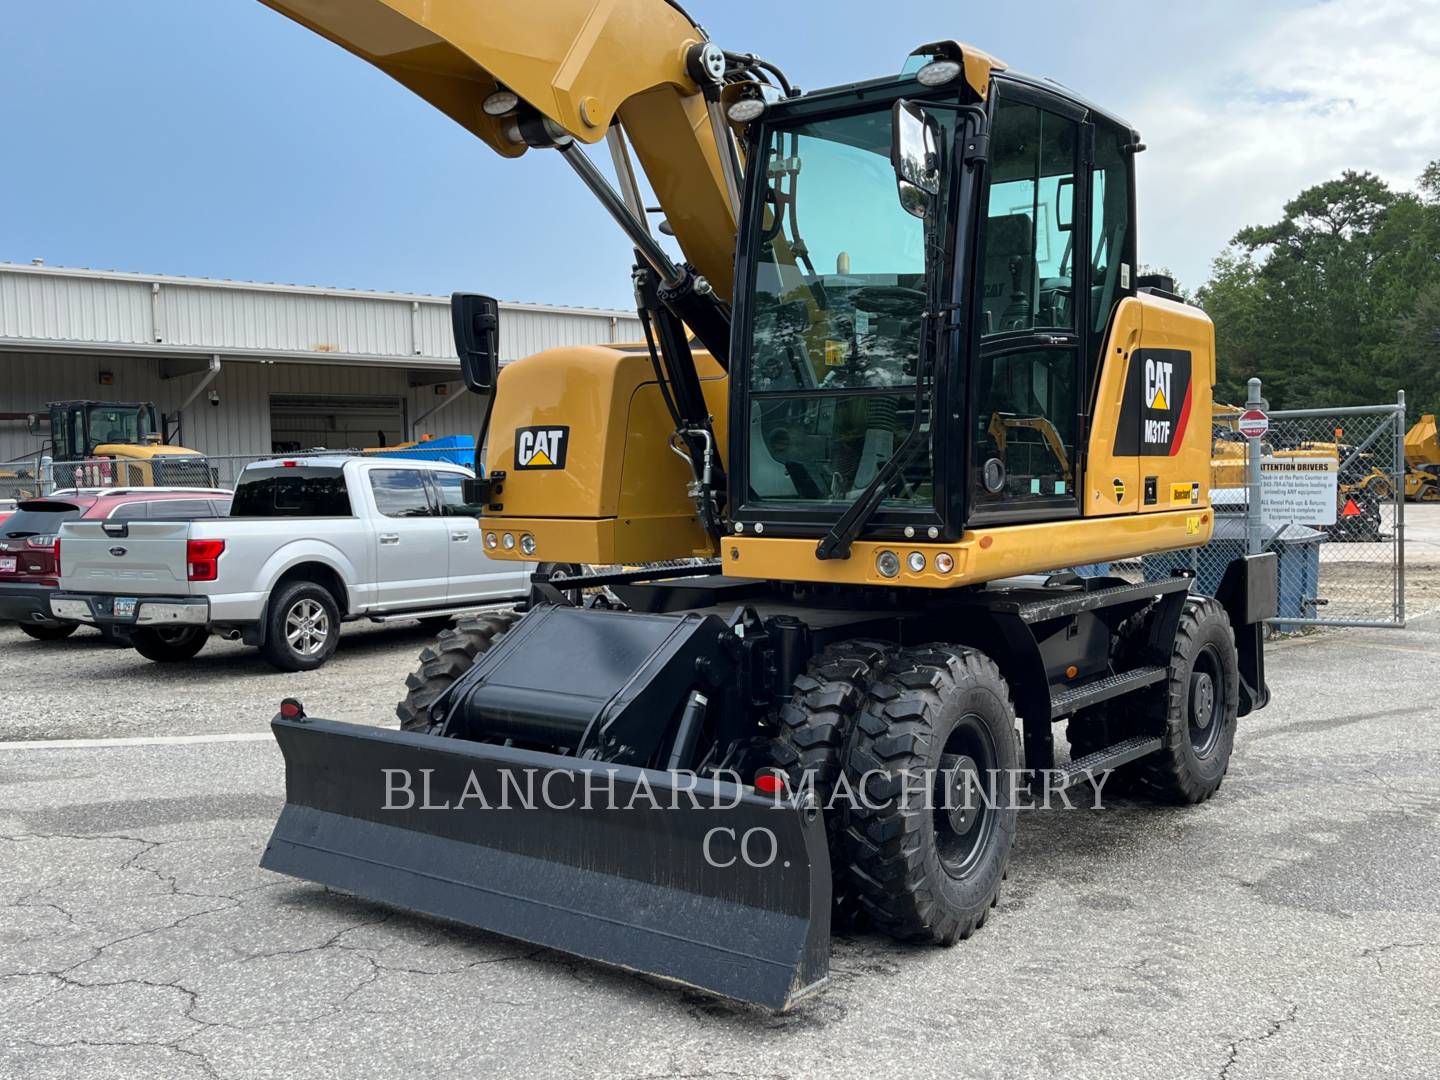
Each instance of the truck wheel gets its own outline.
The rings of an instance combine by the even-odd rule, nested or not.
[[[144,657],[158,663],[172,663],[190,660],[202,650],[208,639],[209,633],[206,627],[184,626],[180,627],[136,628],[132,633],[131,642],[134,648]]]
[[[517,610],[491,612],[459,619],[454,626],[441,632],[435,642],[421,651],[419,667],[406,678],[407,695],[395,708],[402,730],[429,733],[436,726],[431,720],[429,710],[442,693],[458,678],[472,667],[477,657],[488,650],[521,616]]]
[[[789,701],[779,711],[779,733],[772,747],[773,764],[785,772],[792,793],[809,783],[823,811],[833,879],[832,927],[852,927],[860,914],[857,895],[845,869],[848,859],[844,832],[849,823],[848,805],[830,805],[836,782],[843,770],[845,741],[866,698],[871,683],[885,671],[895,647],[880,641],[856,640],[834,644],[812,658],[805,673],[796,678]]]
[[[338,607],[330,591],[313,582],[300,580],[289,583],[271,598],[268,610],[265,640],[260,651],[268,662],[282,671],[314,670],[324,664],[334,653],[338,645],[340,626]]]
[[[78,628],[78,624],[73,622],[51,623],[22,623],[18,624],[23,633],[34,639],[42,641],[53,641],[65,639],[75,632]]]
[[[855,797],[846,834],[850,873],[862,906],[880,929],[902,940],[952,944],[979,929],[998,900],[1014,840],[1018,810],[1008,803],[1009,779],[1020,766],[1018,738],[1008,687],[993,661],[973,649],[937,644],[900,652],[887,674],[875,682],[847,742],[844,773]]]
[[[1211,797],[1221,784],[1233,749],[1239,697],[1238,663],[1232,628],[1226,610],[1213,598],[1195,597],[1188,599],[1176,632],[1167,682],[1130,703],[1138,731],[1162,734],[1163,748],[1141,761],[1139,776],[1145,787],[1158,798],[1177,803],[1199,803]]]

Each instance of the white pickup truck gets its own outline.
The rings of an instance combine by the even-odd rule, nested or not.
[[[291,671],[317,668],[335,652],[343,620],[444,619],[457,612],[527,594],[535,564],[490,559],[485,551],[476,507],[465,505],[462,486],[471,471],[454,464],[336,455],[310,458],[265,460],[247,466],[238,480],[229,518],[200,521],[78,521],[65,523],[59,534],[60,587],[50,600],[55,616],[94,624],[129,642],[146,657],[161,662],[187,660],[200,651],[211,632],[257,646],[275,667]]]

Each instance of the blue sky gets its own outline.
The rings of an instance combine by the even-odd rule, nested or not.
[[[5,153],[0,175],[0,259],[15,261],[417,292],[488,291],[510,300],[628,307],[628,247],[562,164],[546,153],[505,161],[371,67],[250,0],[14,0],[0,6],[0,107]],[[1440,128],[1430,106],[1440,93],[1440,0],[1217,0],[1201,5],[1060,2],[977,4],[931,0],[788,2],[687,0],[688,8],[721,44],[773,58],[802,87],[825,85],[896,71],[912,46],[946,36],[969,40],[1029,72],[1051,76],[1136,122],[1151,150],[1140,158],[1141,261],[1172,266],[1189,285],[1202,281],[1210,260],[1237,228],[1276,217],[1286,197],[1347,167],[1370,168],[1403,185],[1440,151]]]

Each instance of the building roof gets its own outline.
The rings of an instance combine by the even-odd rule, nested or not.
[[[219,355],[225,359],[441,368],[453,368],[458,364],[451,335],[448,297],[8,263],[0,262],[0,350],[36,352],[58,351],[196,357]],[[634,312],[501,301],[501,360],[510,360],[553,346],[639,340],[642,331]]]

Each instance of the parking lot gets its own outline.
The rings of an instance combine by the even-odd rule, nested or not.
[[[904,947],[870,935],[835,940],[830,987],[786,1015],[769,1016],[658,982],[365,903],[259,870],[256,865],[283,797],[283,764],[265,729],[281,695],[299,693],[313,715],[389,724],[402,678],[429,634],[414,626],[352,627],[331,664],[302,676],[275,673],[251,650],[214,640],[192,664],[157,667],[84,631],[68,642],[44,645],[1,627],[0,804],[0,1012],[5,1018],[0,1074],[7,1077],[413,1077],[459,1073],[482,1076],[996,1076],[1430,1077],[1440,1074],[1440,718],[1436,705],[1440,614],[1428,612],[1402,631],[1335,630],[1273,645],[1269,655],[1273,705],[1241,723],[1232,771],[1215,800],[1191,810],[1116,800],[1104,810],[1024,814],[1007,890],[997,915],[976,937],[950,950]]]

